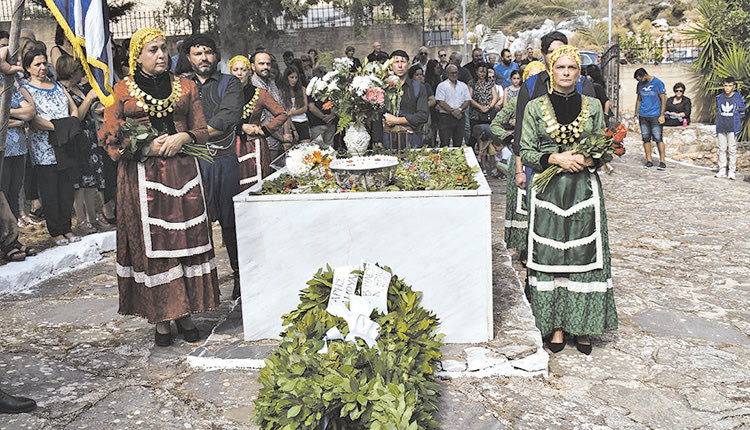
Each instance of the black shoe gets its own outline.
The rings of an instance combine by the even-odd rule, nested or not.
[[[156,346],[159,346],[164,347],[172,345],[172,340],[171,329],[169,333],[164,334],[160,333],[155,328],[155,342]],[[179,329],[179,324],[178,327]]]
[[[183,328],[179,320],[175,320],[175,325],[176,323],[178,333],[183,335],[185,341],[190,343],[197,342],[200,338],[200,333],[196,326],[191,329],[187,329]]]
[[[657,170],[665,170],[666,168],[666,164],[664,162],[660,162],[658,166],[657,165]]]
[[[558,353],[564,349],[565,345],[565,341],[563,339],[563,342],[559,343],[547,342],[548,349],[552,352],[554,353]]]
[[[12,414],[29,412],[35,409],[37,405],[35,401],[29,398],[14,396],[10,395],[0,390],[0,413]]]
[[[578,343],[578,339],[576,339],[576,347],[578,351],[586,355],[590,355],[592,351],[592,346],[589,342],[589,344],[583,344],[579,342]]]
[[[234,301],[241,297],[241,292],[239,274],[235,272],[234,277],[234,283],[232,295],[232,300]]]

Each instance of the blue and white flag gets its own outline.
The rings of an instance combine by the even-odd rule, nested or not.
[[[105,106],[109,106],[113,100],[113,62],[111,34],[109,28],[109,10],[106,0],[45,0],[47,5],[62,28],[73,47],[77,58],[86,60],[81,62],[89,81],[100,100]]]

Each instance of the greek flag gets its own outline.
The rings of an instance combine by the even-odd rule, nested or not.
[[[109,26],[109,10],[106,0],[45,0],[46,4],[62,28],[74,48],[77,58],[86,60],[81,62],[90,83],[101,101],[105,106],[109,106],[113,100],[113,71],[112,44]]]

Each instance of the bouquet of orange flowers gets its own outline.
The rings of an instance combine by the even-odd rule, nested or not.
[[[611,139],[612,145],[614,149],[614,155],[621,156],[625,154],[625,148],[622,142],[623,142],[627,134],[627,130],[623,124],[619,124],[614,130],[610,128],[605,132],[605,137]]]

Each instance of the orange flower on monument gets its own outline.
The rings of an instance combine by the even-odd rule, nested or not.
[[[330,110],[333,106],[333,105],[332,101],[329,100],[323,104],[323,109],[328,110]]]

